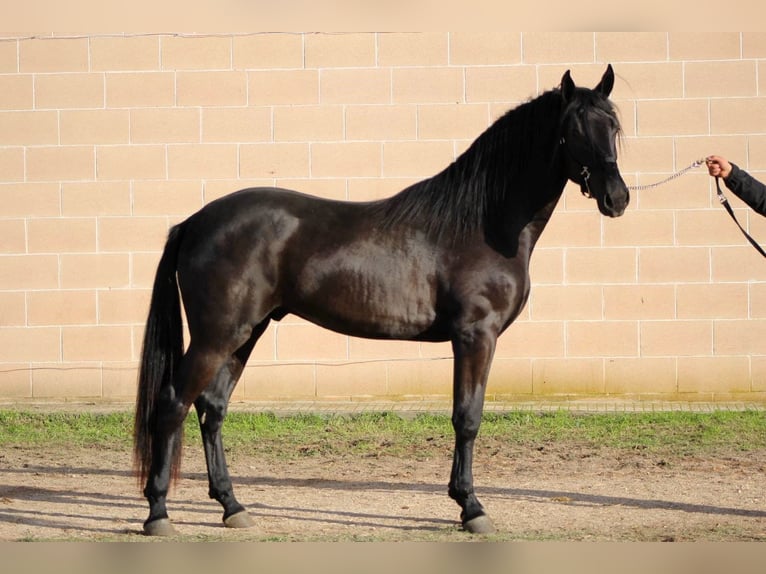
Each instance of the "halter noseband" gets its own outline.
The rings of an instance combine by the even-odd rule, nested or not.
[[[559,143],[563,146],[566,152],[572,161],[581,168],[579,175],[582,179],[581,192],[586,198],[592,198],[593,196],[589,186],[589,180],[591,176],[590,167],[586,164],[577,159],[567,144],[566,139],[563,135]],[[604,157],[603,163],[606,165],[612,164],[616,165],[617,163],[615,158],[611,156]]]
[[[574,163],[582,167],[579,174],[583,181],[584,186],[580,188],[582,194],[587,198],[593,198],[589,185],[589,180],[591,176],[590,169],[587,165],[578,160],[566,144],[566,138],[562,136],[560,139],[560,145],[564,146],[565,151],[574,162]]]

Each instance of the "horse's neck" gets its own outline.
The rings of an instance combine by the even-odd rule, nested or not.
[[[513,200],[508,200],[502,212],[505,215],[496,220],[497,227],[493,230],[489,230],[488,237],[497,249],[506,255],[515,257],[520,255],[528,258],[551,217],[563,192],[566,182],[565,178],[562,177],[545,181],[541,181],[536,185],[522,185],[523,192],[530,194],[536,194],[523,199],[517,197]]]

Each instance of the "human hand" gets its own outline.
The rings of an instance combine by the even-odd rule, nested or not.
[[[731,164],[723,157],[712,155],[706,158],[706,165],[711,176],[726,179],[730,174],[732,170]]]

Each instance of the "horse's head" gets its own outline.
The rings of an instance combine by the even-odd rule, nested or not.
[[[568,178],[579,185],[583,194],[596,199],[600,213],[614,218],[622,215],[629,202],[629,191],[620,174],[617,164],[616,141],[622,130],[614,109],[608,98],[614,83],[614,74],[610,64],[599,83],[593,90],[576,87],[568,70],[563,76],[560,89],[564,104],[560,142],[563,149]]]

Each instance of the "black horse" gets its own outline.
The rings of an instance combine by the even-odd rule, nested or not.
[[[594,90],[576,87],[567,70],[559,86],[515,108],[493,123],[458,159],[438,175],[415,184],[389,199],[360,203],[331,201],[276,188],[246,189],[216,200],[171,229],[157,270],[143,344],[134,432],[135,464],[151,510],[143,528],[147,534],[172,534],[165,503],[170,482],[177,475],[181,452],[182,424],[193,403],[199,419],[209,475],[209,495],[223,505],[225,526],[246,528],[254,523],[234,494],[222,447],[221,428],[231,394],[256,343],[270,322],[291,313],[331,330],[357,337],[451,342],[454,356],[453,413],[455,448],[448,494],[460,505],[462,525],[469,532],[492,532],[493,526],[474,492],[472,470],[473,445],[480,426],[487,378],[498,336],[514,321],[527,301],[530,285],[528,270],[531,253],[569,179],[578,184],[586,196],[595,198],[602,215],[619,217],[629,203],[629,193],[617,167],[616,144],[621,124],[608,98],[615,79],[610,65]],[[190,343],[185,353],[182,330],[181,297],[187,314]]]

